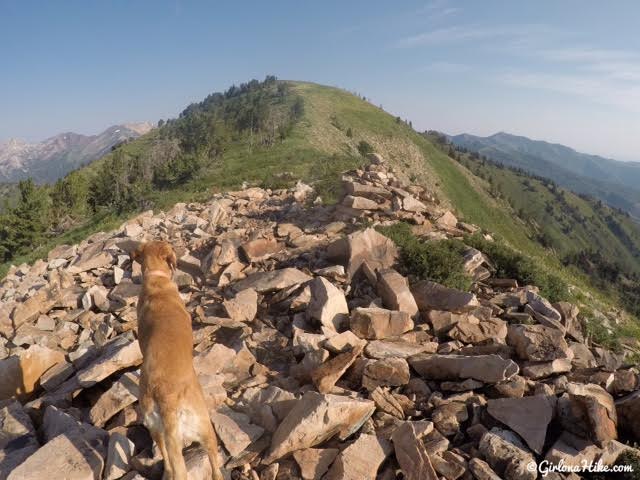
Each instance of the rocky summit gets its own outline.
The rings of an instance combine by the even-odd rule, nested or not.
[[[576,305],[549,303],[534,286],[494,277],[490,257],[469,247],[464,264],[474,281],[470,291],[462,292],[406,273],[399,248],[374,227],[406,220],[422,240],[460,237],[477,227],[460,222],[421,187],[404,184],[378,154],[365,169],[344,173],[344,201],[328,207],[302,182],[292,189],[266,190],[255,187],[216,195],[205,204],[176,204],[169,212],[145,212],[112,232],[95,234],[78,245],[63,245],[50,252],[47,259],[12,268],[0,287],[0,479],[160,479],[162,460],[138,414],[137,401],[141,353],[136,336],[136,300],[141,287],[140,265],[130,263],[128,253],[140,240],[167,240],[174,246],[179,262],[174,278],[193,321],[194,366],[203,387],[220,445],[225,478],[250,480],[526,479],[537,478],[528,463],[545,460],[579,466],[584,461],[610,465],[640,437],[640,382],[629,358],[587,341]],[[195,445],[185,451],[190,480],[211,478],[206,455]]]

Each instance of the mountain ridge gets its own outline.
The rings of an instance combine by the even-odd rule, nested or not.
[[[38,183],[45,183],[54,181],[71,171],[105,155],[113,146],[148,133],[154,127],[148,122],[141,122],[114,125],[95,135],[86,135],[68,131],[47,138],[38,142],[30,142],[17,138],[10,138],[0,142],[0,182],[9,183],[31,178]]]
[[[636,218],[640,217],[640,162],[626,162],[579,152],[567,146],[542,140],[533,140],[528,137],[499,132],[486,138],[469,134],[445,135],[454,145],[478,153],[496,161],[512,167],[520,168],[530,173],[551,179],[560,185],[581,194],[588,194],[600,199],[612,206],[626,210]]]

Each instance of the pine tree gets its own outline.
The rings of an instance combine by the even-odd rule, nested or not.
[[[37,186],[30,179],[19,182],[19,189],[20,193],[17,204],[6,213],[0,220],[0,255],[7,261],[29,250],[33,250],[39,246],[44,238],[49,222],[49,200],[45,189]]]

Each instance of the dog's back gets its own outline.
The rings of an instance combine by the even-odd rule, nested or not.
[[[143,286],[138,303],[138,335],[143,355],[140,385],[140,405],[143,421],[158,445],[165,461],[165,477],[169,480],[186,480],[186,469],[182,453],[182,447],[196,441],[203,445],[209,456],[214,479],[221,479],[217,456],[217,441],[209,417],[203,394],[193,367],[191,319],[183,304],[176,286],[171,280],[171,273],[175,265],[175,255],[169,244],[162,242],[151,242],[143,245],[132,254],[132,258],[143,264]]]

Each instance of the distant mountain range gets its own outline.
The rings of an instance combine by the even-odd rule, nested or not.
[[[600,199],[610,205],[627,211],[635,217],[640,219],[640,163],[618,161],[598,156],[581,153],[562,145],[533,140],[526,137],[501,132],[491,136],[482,137],[466,134],[447,137],[455,145],[483,155],[497,162],[524,170],[535,175],[551,179],[559,185],[578,193],[584,193]]]
[[[59,134],[37,143],[30,143],[17,139],[10,139],[0,143],[0,182],[7,183],[15,182],[31,177],[38,183],[52,182],[62,177],[72,170],[87,164],[101,157],[110,151],[111,147],[125,141],[136,138],[150,131],[153,127],[149,122],[118,125],[112,126],[99,134],[90,136],[69,132]]]

